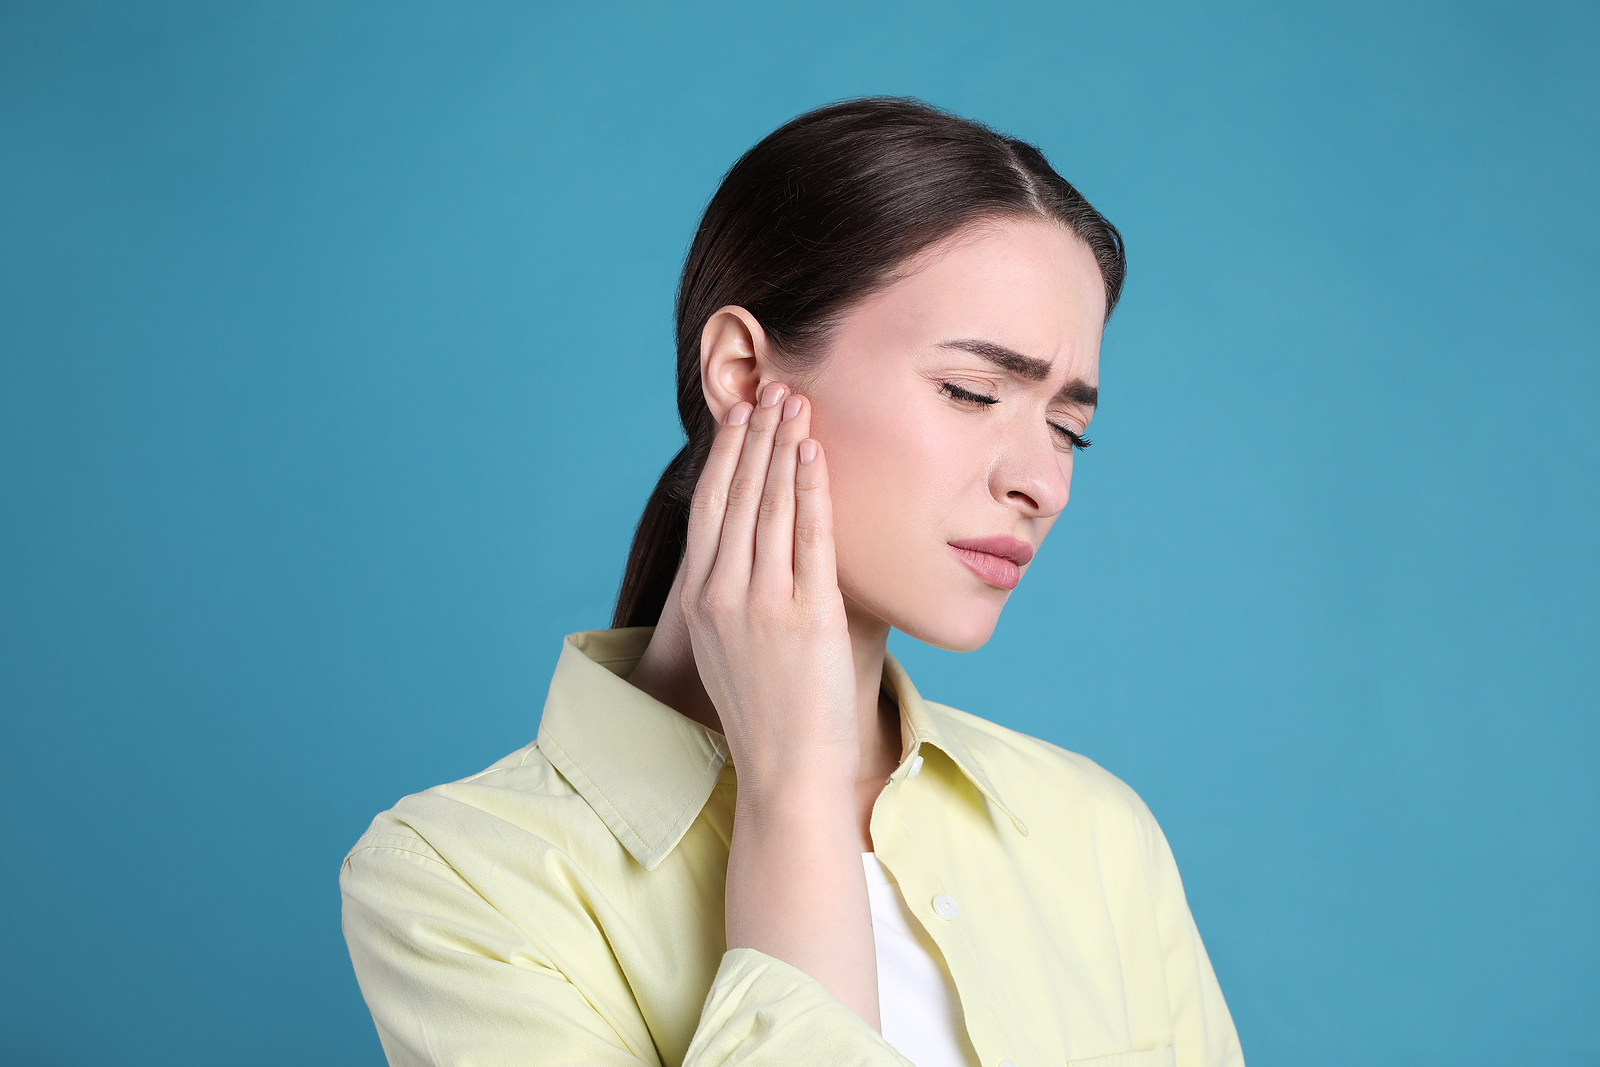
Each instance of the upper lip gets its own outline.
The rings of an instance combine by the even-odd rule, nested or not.
[[[1020,566],[1026,565],[1032,558],[1035,552],[1034,547],[1026,542],[1004,535],[988,535],[949,542],[952,547],[985,553],[1007,559]]]

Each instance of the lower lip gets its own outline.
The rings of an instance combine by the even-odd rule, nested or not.
[[[950,547],[962,563],[988,584],[1008,591],[1014,589],[1020,580],[1020,567],[1014,562],[999,556],[964,548]]]

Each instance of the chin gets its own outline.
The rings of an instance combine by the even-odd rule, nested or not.
[[[990,595],[952,592],[945,596],[918,596],[913,603],[891,597],[846,596],[869,615],[919,641],[944,650],[961,652],[974,651],[987,643],[997,625],[1007,594],[994,589]]]
[[[970,652],[982,647],[990,638],[998,621],[998,610],[972,610],[964,612],[939,613],[936,619],[920,614],[890,622],[896,629],[922,642],[947,651]]]

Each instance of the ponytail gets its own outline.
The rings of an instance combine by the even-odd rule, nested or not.
[[[635,531],[626,568],[611,624],[613,628],[655,625],[660,617],[686,545],[689,511],[697,472],[691,474],[690,447],[687,443],[667,466],[650,497]]]

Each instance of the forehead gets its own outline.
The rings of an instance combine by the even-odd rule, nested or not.
[[[936,245],[910,261],[897,279],[854,310],[841,325],[840,343],[856,342],[881,351],[886,346],[935,350],[940,343],[957,338],[981,338],[1052,363],[1057,371],[1095,382],[1104,308],[1104,287],[1095,258],[1085,243],[1056,224],[1030,219],[984,222]]]

